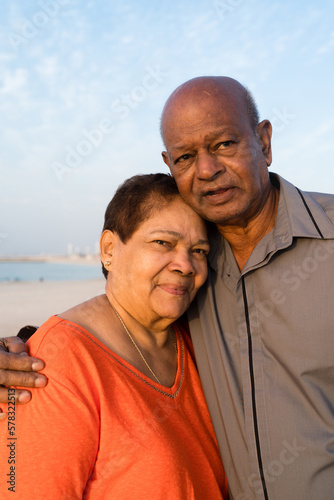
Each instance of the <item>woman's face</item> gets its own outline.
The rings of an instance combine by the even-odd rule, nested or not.
[[[108,232],[113,242],[110,250],[111,254],[107,286],[117,305],[132,317],[147,328],[152,328],[160,323],[162,318],[168,319],[170,323],[178,318],[185,312],[201,285],[205,282],[207,275],[207,254],[209,250],[209,244],[205,225],[202,220],[180,197],[176,197],[173,201],[160,210],[154,211],[149,219],[145,221],[124,245],[117,234]]]

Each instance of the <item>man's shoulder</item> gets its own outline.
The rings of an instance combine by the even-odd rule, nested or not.
[[[318,192],[312,192],[306,191],[306,193],[310,196],[325,209],[334,209],[334,194]]]
[[[334,194],[309,191],[302,188],[298,189],[295,185],[291,183],[276,173],[270,173],[271,182],[275,185],[279,185],[281,190],[283,190],[285,198],[288,204],[288,209],[291,214],[291,210],[294,214],[297,210],[296,200],[300,200],[300,194],[304,200],[304,202],[308,200],[310,203],[306,203],[313,209],[319,208],[318,214],[321,218],[321,213],[324,213],[332,224],[334,224]]]
[[[333,224],[334,222],[334,194],[315,192],[306,192],[304,193],[308,195],[319,205],[320,205]]]

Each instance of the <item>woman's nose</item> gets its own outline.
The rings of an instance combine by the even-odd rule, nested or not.
[[[181,274],[187,276],[191,276],[195,275],[195,269],[192,260],[192,255],[185,251],[181,251],[183,252],[176,252],[172,261],[169,267],[170,270]]]

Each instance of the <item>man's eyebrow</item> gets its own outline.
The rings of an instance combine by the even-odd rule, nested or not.
[[[232,127],[226,127],[222,129],[218,128],[210,134],[205,137],[205,140],[213,140],[222,135],[226,133],[235,133],[235,132]],[[185,150],[191,150],[192,148],[192,144],[188,145],[184,144],[185,145],[176,146],[172,146],[169,148],[169,152],[175,152]]]
[[[189,146],[183,145],[179,146],[173,146],[169,148],[169,151],[175,151],[184,150],[185,148],[189,148]]]

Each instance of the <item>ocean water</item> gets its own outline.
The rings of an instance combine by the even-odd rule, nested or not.
[[[87,265],[64,263],[36,262],[26,261],[18,261],[16,262],[0,262],[0,282],[11,281],[63,281],[86,280],[100,278],[102,277],[101,265]]]

